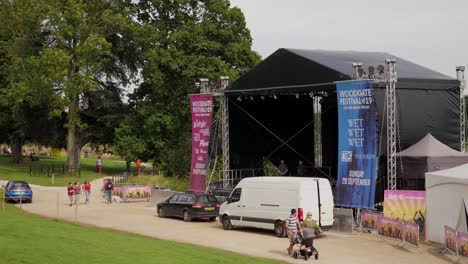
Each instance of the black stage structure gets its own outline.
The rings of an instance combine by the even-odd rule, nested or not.
[[[313,169],[307,171],[306,176],[327,177],[336,180],[338,157],[338,118],[336,88],[336,81],[353,80],[353,63],[361,62],[364,69],[384,65],[387,58],[395,58],[398,75],[396,86],[398,141],[397,152],[407,148],[429,133],[451,148],[460,150],[460,93],[458,80],[387,53],[377,52],[335,51],[287,49],[279,49],[223,90],[228,103],[229,137],[229,169],[231,173],[235,171],[238,178],[266,174],[262,169],[267,161],[277,165],[282,158],[288,165],[291,175],[297,175],[297,162],[302,159],[305,166]],[[376,201],[381,201],[386,184],[386,170],[385,83],[375,82],[379,149],[380,156]],[[317,142],[314,142],[314,113],[320,112],[321,119],[321,164],[316,164],[315,157]],[[319,98],[321,111],[314,107],[314,97]]]

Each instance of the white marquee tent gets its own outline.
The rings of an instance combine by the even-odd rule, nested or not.
[[[426,197],[426,239],[433,242],[444,243],[444,226],[446,225],[458,229],[456,231],[467,232],[467,217],[468,195],[468,163],[463,165],[449,169],[425,173]]]

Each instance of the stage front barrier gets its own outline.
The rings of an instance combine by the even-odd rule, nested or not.
[[[381,236],[387,237],[403,241],[404,233],[403,235],[404,230],[403,221],[395,219],[387,218],[382,216],[378,218],[378,234]]]
[[[468,257],[468,234],[461,232],[457,232],[457,237],[458,253],[459,255],[464,257]]]
[[[420,241],[419,224],[409,223],[401,220],[384,217],[382,213],[370,212],[361,212],[361,222],[362,230],[367,230],[371,231],[376,230],[379,236],[385,237],[397,240],[402,242],[402,245],[406,245],[409,244],[414,246],[419,247]]]
[[[361,230],[366,231],[374,231],[378,229],[378,218],[383,216],[383,214],[378,212],[367,211],[363,210],[360,215],[360,220]]]
[[[113,191],[113,195],[120,197],[124,201],[150,201],[151,195],[151,189],[153,189],[149,186],[115,186]]]
[[[459,232],[454,228],[451,227],[447,225],[445,225],[444,236],[444,251],[442,252],[449,252],[454,255],[457,255],[461,257],[468,258],[468,234],[463,232]]]
[[[456,229],[452,228],[447,225],[445,225],[445,230],[444,234],[445,240],[444,238],[445,249],[454,254],[457,254],[457,233]]]
[[[404,234],[403,241],[407,243],[411,244],[417,247],[419,247],[420,240],[420,236],[419,225],[411,223],[405,222],[403,222]]]

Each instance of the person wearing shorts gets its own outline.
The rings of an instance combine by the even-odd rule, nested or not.
[[[68,205],[72,206],[74,198],[74,187],[70,181],[69,184],[67,188],[67,192],[69,199],[70,204]]]
[[[297,217],[297,212],[295,208],[291,209],[291,214],[287,220],[286,218],[285,225],[285,229],[286,229],[289,241],[289,246],[287,249],[289,255],[293,254],[293,248],[295,243],[294,240],[294,236],[295,236],[299,233],[301,233],[301,226]]]

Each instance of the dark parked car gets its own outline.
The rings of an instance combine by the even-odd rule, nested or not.
[[[6,201],[10,200],[10,201],[23,202],[32,202],[33,197],[33,193],[28,183],[24,181],[9,181],[5,186],[5,199]]]
[[[180,194],[175,194],[169,198],[165,201],[161,202],[157,205],[157,212],[160,217],[181,217],[184,221],[188,222],[195,218],[207,218],[211,221],[214,221],[218,215],[219,209],[220,204],[215,196],[208,194],[202,194],[182,193]]]

